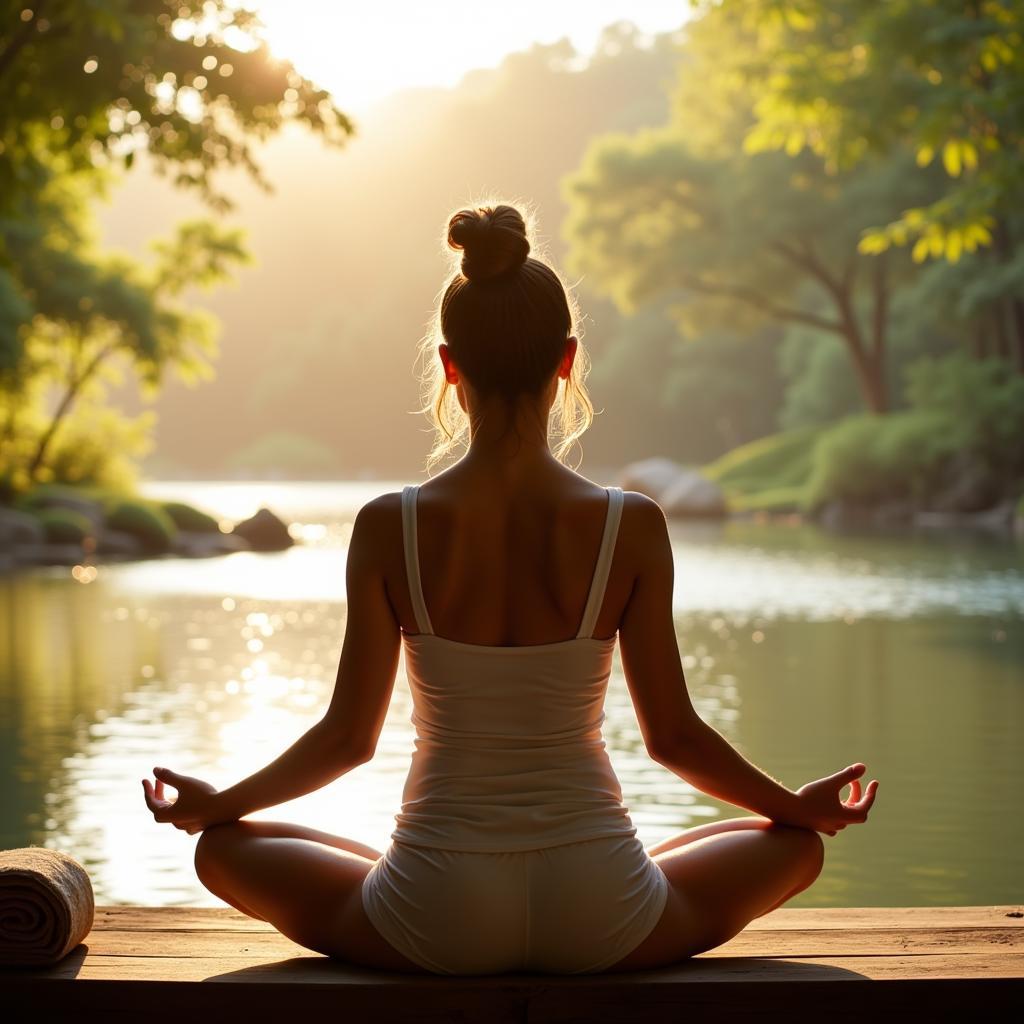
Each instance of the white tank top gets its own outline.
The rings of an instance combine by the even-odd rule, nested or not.
[[[406,569],[418,633],[403,633],[406,667],[412,695],[415,748],[392,838],[417,845],[471,851],[519,851],[554,846],[595,837],[636,835],[602,736],[605,698],[616,637],[602,639],[591,636],[602,604],[623,504],[622,489],[608,488],[608,507],[601,544],[578,634],[574,639],[537,645],[501,646],[468,644],[434,635],[425,604],[419,570],[416,519],[417,486],[409,485],[402,492],[403,537]]]

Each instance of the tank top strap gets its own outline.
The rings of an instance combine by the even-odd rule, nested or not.
[[[608,495],[608,505],[603,534],[587,600],[577,638],[590,637],[596,625],[596,619],[601,609],[613,555],[624,499],[623,490],[618,487],[606,488]]]
[[[419,563],[417,528],[417,507],[418,485],[406,485],[402,492],[403,548],[410,596],[413,606],[417,628],[420,633],[432,634],[433,630],[424,600]]]

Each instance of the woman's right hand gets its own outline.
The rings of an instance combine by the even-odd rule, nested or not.
[[[860,779],[867,767],[863,764],[857,763],[825,778],[808,783],[796,790],[797,804],[794,824],[833,836],[848,825],[865,822],[878,790],[878,780],[870,780],[862,794]],[[848,784],[851,791],[848,800],[842,800],[841,792]]]

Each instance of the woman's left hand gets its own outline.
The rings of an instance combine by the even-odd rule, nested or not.
[[[212,785],[197,778],[181,775],[165,768],[154,768],[155,785],[148,779],[142,780],[146,804],[157,822],[170,823],[191,835],[223,822],[235,820],[217,800],[218,790]],[[165,783],[177,790],[177,799],[168,800],[163,793]]]

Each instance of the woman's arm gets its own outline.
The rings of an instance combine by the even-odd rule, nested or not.
[[[746,760],[719,732],[702,720],[691,704],[681,663],[672,612],[674,562],[665,516],[657,502],[636,494],[628,542],[638,570],[619,630],[620,652],[627,683],[647,748],[652,758],[705,793],[779,822],[831,832],[865,818],[878,784],[871,782],[862,801],[857,780],[865,766],[857,764],[793,792]],[[847,784],[852,784],[851,802],[840,802],[839,791]]]
[[[225,820],[236,820],[252,812],[283,803],[318,790],[369,759],[366,754],[359,754],[342,746],[336,733],[324,719],[314,725],[273,762],[252,775],[217,794],[215,803]]]
[[[390,539],[388,532],[398,514],[394,508],[396,495],[389,494],[373,500],[360,509],[354,522],[347,556],[346,579],[347,614],[344,639],[332,700],[323,718],[269,766],[220,793],[224,805],[239,817],[256,810],[282,803],[317,790],[372,758],[390,703],[399,660],[400,630],[386,592],[383,557]]]
[[[399,514],[399,494],[385,494],[361,508],[356,518],[349,545],[346,574],[347,617],[344,640],[332,699],[325,715],[271,764],[219,793],[200,781],[161,768],[157,773],[157,787],[165,781],[179,790],[178,800],[168,803],[151,785],[146,791],[147,803],[158,819],[194,831],[222,821],[236,820],[249,813],[294,799],[316,790],[372,758],[387,712],[396,676],[400,649],[400,629],[386,592],[384,568],[393,537],[389,535]]]

